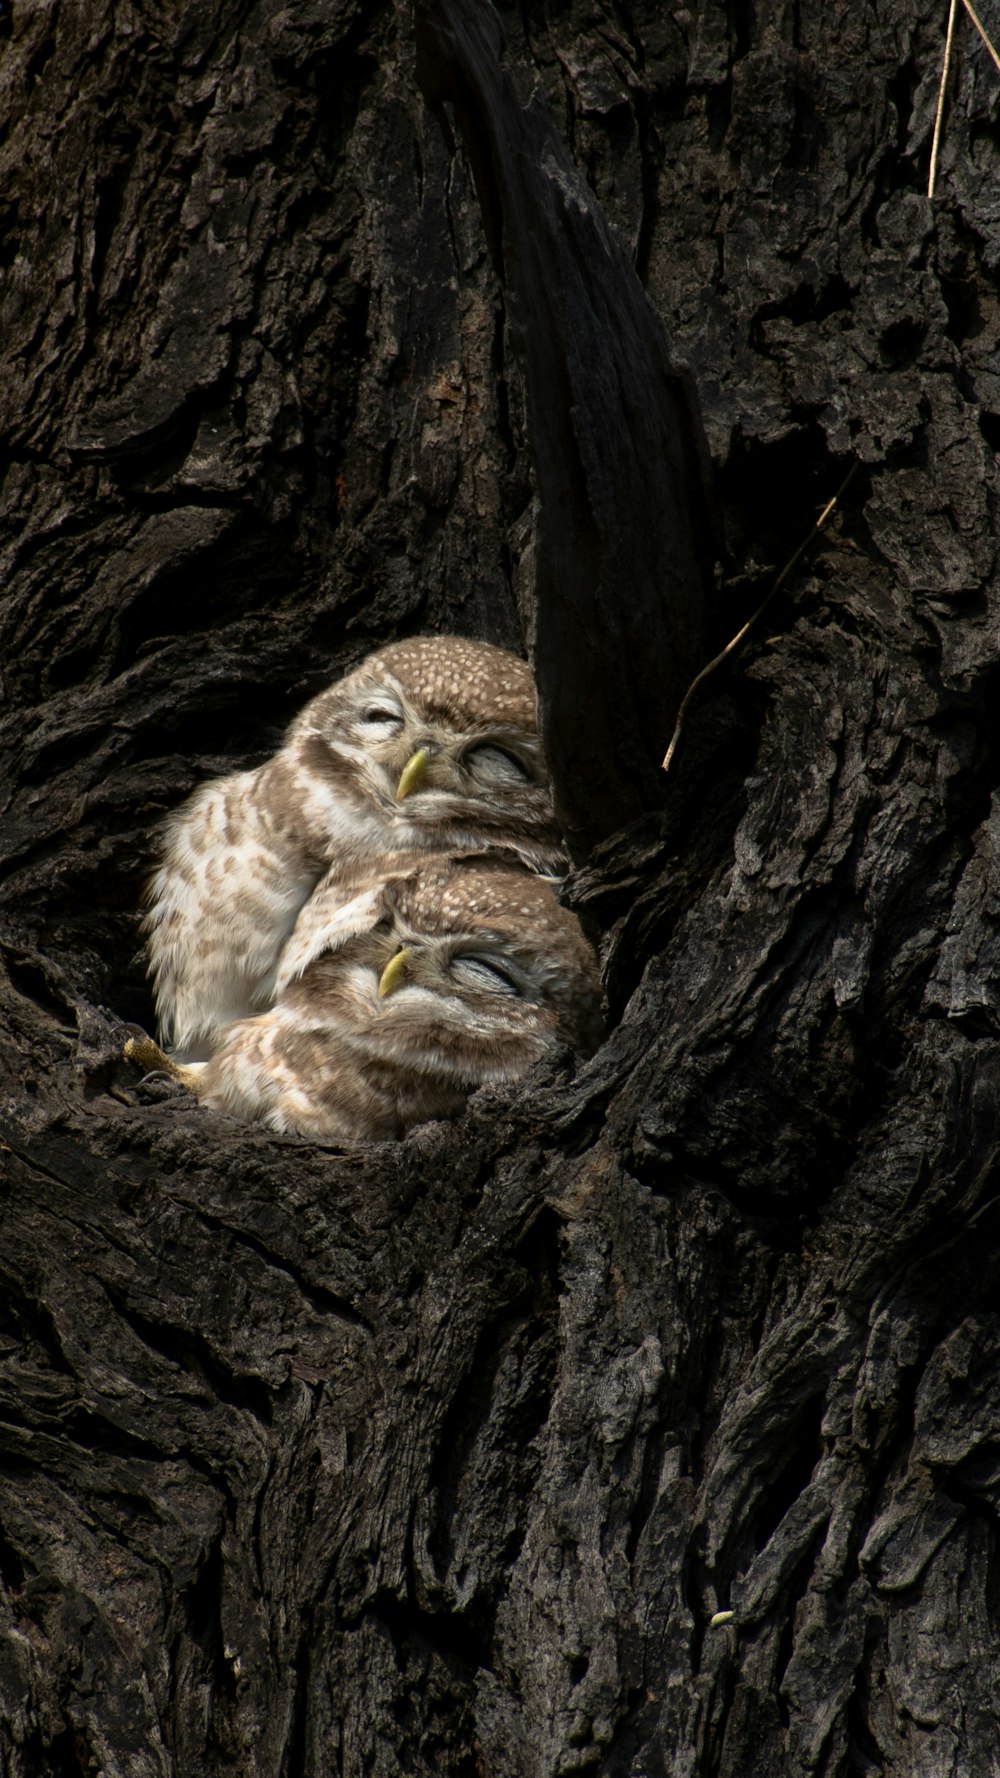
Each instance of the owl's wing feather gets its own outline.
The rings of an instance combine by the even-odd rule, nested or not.
[[[400,1136],[404,1127],[393,1094],[375,1086],[333,1018],[326,1024],[319,1009],[316,1020],[302,1020],[300,1009],[280,1003],[270,1011],[230,1027],[219,1050],[198,1072],[186,1069],[192,1087],[205,1104],[248,1121],[261,1123],[274,1131],[322,1141],[386,1140]]]
[[[271,997],[278,956],[319,873],[277,848],[263,824],[256,804],[258,772],[248,772],[206,784],[167,822],[160,865],[149,887],[145,924],[159,1023],[165,1039],[188,1061],[210,1053],[222,1027],[259,1010]]]
[[[372,930],[382,915],[385,888],[381,882],[373,883],[344,903],[335,875],[323,880],[303,907],[281,954],[274,983],[276,995],[280,996],[288,986],[302,975],[309,965],[322,954],[338,950],[352,938]]]

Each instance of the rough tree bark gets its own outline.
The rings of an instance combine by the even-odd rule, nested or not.
[[[1000,623],[994,584],[1000,418],[997,71],[961,15],[935,202],[924,194],[947,9],[903,0],[524,4],[245,0],[8,0],[0,9],[3,612],[0,1359],[0,1770],[6,1778],[313,1778],[765,1775],[998,1773],[1000,1322],[997,1313],[1000,835],[993,715]],[[122,1019],[151,1023],[136,917],[155,822],[206,775],[264,758],[295,708],[374,643],[421,628],[533,645],[562,804],[586,864],[568,893],[603,933],[612,1033],[586,1067],[565,1059],[401,1143],[342,1150],[264,1136],[206,1112],[121,1063]],[[690,666],[745,618],[855,458],[863,465],[842,511],[737,663],[704,689],[669,779],[651,771]],[[681,366],[692,374],[718,479],[725,572],[712,590],[710,514]]]

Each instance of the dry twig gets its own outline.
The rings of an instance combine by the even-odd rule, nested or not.
[[[963,0],[965,9],[980,35],[984,44],[998,69],[1000,72],[1000,55],[996,50],[970,0]]]
[[[948,77],[949,73],[957,5],[957,0],[951,0],[933,136],[927,192],[928,199],[934,197],[936,185],[937,167]],[[970,0],[963,0],[963,5],[999,72],[1000,70],[1000,57],[975,9]]]
[[[662,769],[668,772],[680,738],[685,716],[697,688],[736,648],[771,603],[803,555],[836,507],[859,468],[859,463],[855,461],[837,492],[823,509],[810,532],[799,545],[780,572],[763,602],[721,652],[703,667],[691,683],[680,705],[672,738],[662,763]]]
[[[927,193],[929,199],[933,198],[936,184],[937,165],[948,77],[949,73],[957,5],[957,0],[950,0],[950,5],[943,62],[940,82],[931,153]]]

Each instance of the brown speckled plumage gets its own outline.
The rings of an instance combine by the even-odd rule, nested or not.
[[[282,951],[318,884],[329,904],[351,899],[353,884],[390,852],[402,849],[477,850],[488,847],[513,853],[532,870],[559,872],[566,866],[539,739],[533,683],[527,664],[503,650],[465,639],[422,637],[388,645],[306,706],[292,723],[280,751],[265,766],[205,784],[165,825],[161,864],[150,886],[146,931],[161,1030],[180,1055],[194,1060],[211,1054],[226,1026],[271,1004]],[[419,785],[401,798],[398,793],[402,770],[418,752],[422,757]]]
[[[355,883],[355,913],[348,929],[335,923],[280,987],[272,1010],[231,1026],[213,1059],[183,1072],[207,1104],[279,1130],[325,1140],[396,1138],[415,1123],[456,1113],[476,1086],[516,1079],[559,1042],[589,1054],[600,1039],[600,988],[595,957],[575,917],[560,906],[550,886],[520,867],[490,857],[397,854],[369,884]],[[379,981],[395,957],[401,979],[382,996]]]

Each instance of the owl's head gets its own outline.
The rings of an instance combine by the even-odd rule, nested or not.
[[[356,899],[351,933],[343,923],[331,930],[326,946],[320,938],[282,998],[312,1018],[332,1012],[340,1035],[380,1063],[471,1086],[516,1078],[559,1042],[589,1055],[601,1040],[600,985],[596,957],[575,916],[559,904],[550,884],[507,861],[489,856],[426,856],[395,861],[389,876]]]
[[[420,637],[392,644],[369,657],[352,673],[308,704],[293,724],[288,739],[302,768],[313,778],[325,782],[354,808],[358,824],[373,820],[384,832],[386,844],[398,847],[509,846],[534,868],[560,870],[566,865],[538,729],[535,693],[530,668],[518,657],[493,645],[451,637]]]

